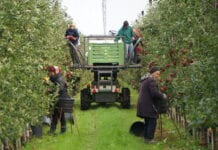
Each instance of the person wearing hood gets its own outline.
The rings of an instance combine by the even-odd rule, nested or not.
[[[151,142],[153,141],[156,128],[157,120],[159,114],[158,109],[158,105],[157,107],[158,101],[164,100],[165,96],[159,91],[157,81],[159,80],[160,76],[160,72],[158,68],[156,67],[151,67],[149,73],[143,79],[142,77],[141,84],[139,94],[139,96],[137,106],[137,116],[144,119],[145,126],[144,129],[144,138],[145,142]]]

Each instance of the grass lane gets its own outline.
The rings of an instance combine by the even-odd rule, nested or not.
[[[141,119],[136,116],[136,108],[135,108],[138,95],[137,91],[131,89],[131,93],[132,105],[131,109],[122,109],[118,103],[105,105],[103,106],[93,103],[90,109],[86,111],[81,111],[79,108],[80,102],[79,93],[75,98],[75,109],[74,116],[76,116],[75,124],[72,127],[72,131],[71,133],[70,123],[67,124],[67,132],[64,134],[59,134],[59,130],[56,131],[57,135],[55,136],[50,136],[45,133],[49,131],[49,127],[43,127],[44,136],[40,139],[34,138],[29,142],[25,145],[24,150],[193,150],[203,150],[203,148],[198,147],[196,141],[195,141],[189,137],[187,137],[180,139],[176,130],[172,122],[167,116],[163,116],[163,135],[161,138],[159,129],[158,128],[155,137],[159,142],[154,144],[150,144],[144,143],[143,139],[132,135],[129,133],[129,129],[132,123]]]

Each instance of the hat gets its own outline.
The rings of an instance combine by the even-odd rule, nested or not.
[[[57,66],[48,66],[47,69],[49,72],[55,72],[53,73],[57,74],[61,72],[61,68]]]
[[[128,27],[129,25],[128,21],[124,21],[123,26],[124,27]]]
[[[151,75],[153,73],[160,70],[156,67],[154,65],[153,67],[151,67],[149,72],[150,72]]]

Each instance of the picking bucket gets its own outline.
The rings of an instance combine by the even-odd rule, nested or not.
[[[72,113],[73,111],[74,99],[72,98],[60,98],[59,101],[59,107],[63,109],[62,110],[66,113]]]
[[[130,133],[138,137],[143,137],[144,135],[144,123],[145,122],[137,121],[133,123],[130,128]]]

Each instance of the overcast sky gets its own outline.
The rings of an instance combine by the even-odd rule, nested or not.
[[[62,5],[63,7],[66,11],[73,19],[79,31],[85,35],[87,35],[104,34],[103,23],[102,2],[102,0],[62,0]],[[146,11],[148,7],[148,0],[106,0],[106,19],[107,21],[106,32],[109,33],[109,30],[119,30],[125,20],[128,20],[130,24],[134,22],[140,16],[141,12],[142,11]]]

